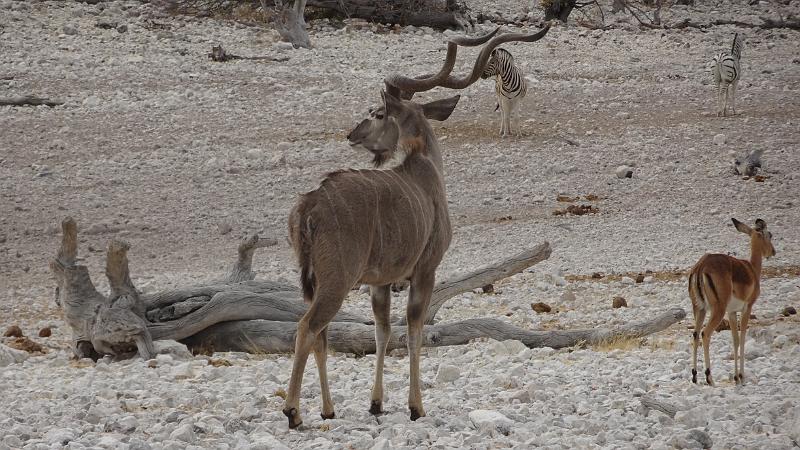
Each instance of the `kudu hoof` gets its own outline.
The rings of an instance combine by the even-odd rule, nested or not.
[[[299,416],[298,412],[296,408],[288,408],[281,411],[286,415],[288,419],[288,425],[290,429],[294,429],[298,427],[303,423]]]
[[[321,413],[320,415],[323,420],[335,419],[335,412],[331,412],[330,414]]]
[[[415,421],[421,417],[425,416],[425,415],[424,411],[421,412],[415,408],[410,408],[410,420]]]
[[[381,415],[383,414],[382,403],[381,401],[377,401],[373,400],[370,406],[369,413],[376,416]]]

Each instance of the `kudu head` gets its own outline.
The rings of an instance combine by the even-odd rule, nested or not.
[[[429,128],[426,119],[444,121],[450,116],[460,98],[459,95],[445,99],[422,104],[400,99],[382,90],[382,105],[369,111],[369,116],[360,122],[347,136],[351,146],[360,146],[371,152],[374,156],[373,161],[376,167],[381,166],[392,157],[398,148],[410,153],[424,149],[425,141],[425,132]]]
[[[364,147],[374,155],[373,161],[376,166],[380,166],[390,159],[399,147],[409,153],[425,147],[424,134],[429,128],[426,119],[445,120],[450,116],[460,97],[456,96],[423,104],[414,103],[411,99],[415,93],[427,91],[439,86],[452,89],[463,89],[476,82],[481,76],[494,49],[501,44],[514,41],[527,42],[534,42],[540,39],[548,32],[550,24],[535,34],[512,33],[496,36],[500,27],[485,35],[473,38],[462,36],[449,39],[444,64],[438,73],[411,78],[396,74],[391,75],[384,80],[386,88],[382,93],[382,105],[370,109],[368,117],[361,121],[348,135],[351,145]],[[459,78],[453,77],[451,73],[455,65],[458,46],[477,46],[486,44],[481,50],[469,75]]]

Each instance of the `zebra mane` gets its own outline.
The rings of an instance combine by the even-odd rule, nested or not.
[[[730,55],[737,59],[740,59],[741,53],[743,46],[743,40],[740,36],[739,33],[735,33],[734,39],[733,40]]]

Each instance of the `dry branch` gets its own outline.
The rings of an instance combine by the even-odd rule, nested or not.
[[[579,345],[594,345],[618,339],[634,339],[661,331],[686,317],[686,312],[680,308],[674,308],[659,316],[639,322],[627,324],[615,329],[596,328],[580,330],[536,331],[525,330],[495,318],[482,318],[425,326],[422,346],[429,347],[463,345],[480,338],[489,338],[497,340],[518,340],[531,348],[543,347],[564,348]],[[291,352],[294,347],[296,323],[258,320],[242,322],[226,322],[215,325],[183,341],[196,352],[221,351],[241,351],[257,353],[268,353]],[[355,323],[332,322],[327,330],[330,348],[335,351],[359,354],[375,353],[374,327]],[[406,326],[394,326],[388,345],[389,350],[406,347]]]
[[[58,282],[57,299],[73,332],[73,350],[76,356],[97,358],[105,353],[120,358],[130,356],[135,349],[145,358],[153,355],[152,339],[180,339],[196,350],[233,350],[267,352],[284,352],[293,350],[296,324],[307,308],[298,289],[285,283],[253,280],[252,261],[254,251],[271,243],[252,236],[241,243],[236,262],[225,280],[210,284],[162,292],[140,297],[130,278],[127,255],[128,245],[120,240],[109,243],[106,272],[112,292],[107,298],[96,291],[85,266],[77,265],[77,225],[70,217],[62,222],[63,238],[56,257],[51,261],[51,268]],[[686,316],[682,309],[676,308],[656,318],[611,329],[548,331],[528,331],[495,318],[482,318],[425,326],[424,346],[462,345],[479,338],[520,340],[530,347],[546,346],[560,348],[582,344],[594,344],[621,338],[638,338],[664,329]],[[547,242],[502,262],[484,267],[469,274],[439,283],[434,293],[428,322],[432,322],[442,305],[455,295],[490,284],[519,272],[549,257],[552,252]],[[361,354],[375,351],[373,320],[341,310],[330,324],[330,343],[334,350]],[[401,348],[406,346],[406,327],[395,325],[389,348]]]
[[[0,106],[38,106],[45,105],[51,107],[62,105],[63,102],[51,100],[47,98],[43,98],[30,95],[21,96],[8,98],[0,98]]]
[[[649,396],[643,396],[640,400],[641,404],[645,409],[647,411],[654,409],[659,411],[669,416],[669,417],[674,418],[676,414],[681,408],[671,403],[659,400]]]
[[[548,242],[544,242],[530,250],[522,252],[496,264],[485,266],[477,270],[462,276],[440,282],[434,289],[425,323],[432,324],[437,313],[447,300],[459,294],[483,287],[518,273],[550,257],[552,251]]]

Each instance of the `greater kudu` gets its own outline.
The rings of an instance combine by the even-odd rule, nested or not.
[[[299,400],[303,374],[309,353],[313,349],[319,371],[322,399],[322,418],[329,419],[335,416],[327,379],[327,326],[356,282],[371,285],[371,300],[376,326],[376,370],[370,412],[377,415],[383,411],[383,363],[389,336],[390,284],[397,281],[409,279],[411,285],[407,307],[408,336],[407,341],[410,363],[409,409],[412,421],[425,415],[421,399],[419,368],[422,329],[434,284],[435,271],[451,241],[451,230],[444,183],[442,157],[437,140],[427,119],[447,120],[461,96],[420,104],[407,100],[416,92],[426,91],[438,86],[461,89],[475,82],[479,77],[492,49],[506,41],[538,41],[548,29],[532,35],[509,34],[493,37],[497,30],[477,38],[458,37],[450,40],[444,65],[438,74],[414,78],[392,75],[385,80],[386,92],[382,92],[383,103],[349,133],[348,138],[352,146],[364,147],[373,154],[376,167],[382,166],[400,149],[406,156],[399,165],[388,170],[344,170],[329,174],[317,189],[301,196],[289,216],[289,236],[301,269],[301,283],[305,300],[310,303],[308,311],[298,323],[292,373],[283,411],[293,429],[301,424]],[[457,46],[475,46],[487,43],[480,53],[471,74],[463,78],[453,78],[450,74],[454,66]]]

